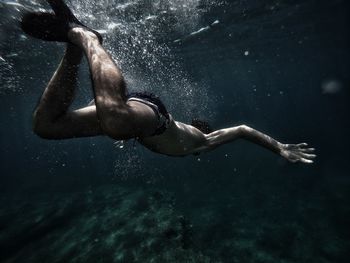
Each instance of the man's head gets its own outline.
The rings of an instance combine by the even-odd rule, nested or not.
[[[208,134],[212,132],[213,130],[210,126],[208,122],[195,118],[193,119],[192,120],[191,125],[195,127],[201,131],[205,134]]]

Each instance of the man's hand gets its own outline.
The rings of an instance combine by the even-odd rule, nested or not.
[[[317,156],[313,153],[315,149],[313,148],[309,148],[307,147],[307,143],[301,143],[299,144],[281,144],[280,149],[281,147],[280,154],[289,161],[294,163],[297,162],[309,163],[313,163],[313,159]]]

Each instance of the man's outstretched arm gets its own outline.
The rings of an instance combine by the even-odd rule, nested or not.
[[[316,157],[316,155],[311,153],[314,151],[314,148],[308,148],[306,143],[294,144],[285,144],[281,143],[269,136],[252,128],[245,125],[240,125],[234,127],[218,130],[206,135],[206,142],[207,146],[203,149],[200,150],[212,150],[219,146],[233,141],[237,139],[242,138],[264,147],[282,156],[288,160],[292,162],[296,162],[313,163],[312,159]]]

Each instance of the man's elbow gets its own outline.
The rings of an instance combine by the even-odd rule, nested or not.
[[[204,140],[199,148],[199,151],[203,152],[207,152],[213,150],[219,146],[218,141],[218,137],[212,134],[209,134],[205,136],[205,140]]]
[[[250,133],[253,129],[250,127],[244,124],[242,125],[240,125],[236,128],[238,129],[238,133],[239,137],[243,137]]]

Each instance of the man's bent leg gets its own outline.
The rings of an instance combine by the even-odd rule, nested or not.
[[[44,92],[34,113],[34,131],[40,136],[45,138],[58,139],[86,136],[92,136],[100,134],[101,132],[98,122],[95,108],[89,107],[71,112],[67,111],[73,100],[75,91],[77,84],[77,78],[79,65],[81,61],[83,53],[78,47],[72,44],[68,44],[63,58],[59,66],[51,79]]]
[[[79,65],[81,61],[83,53],[79,48],[71,44],[68,44],[64,55],[56,71],[49,82],[46,88],[41,97],[38,105],[35,110],[34,117],[34,121],[39,120],[36,118],[44,119],[48,121],[54,121],[66,113],[73,100],[75,91],[77,84],[77,78]]]
[[[127,139],[149,134],[155,130],[155,120],[154,112],[146,106],[142,106],[146,109],[137,109],[129,106],[126,102],[126,85],[120,70],[111,57],[104,49],[101,45],[97,37],[93,33],[82,28],[77,27],[72,29],[68,35],[69,39],[75,44],[84,50],[87,57],[92,75],[94,89],[95,101],[98,118],[100,120],[101,128],[107,136],[117,139]]]

